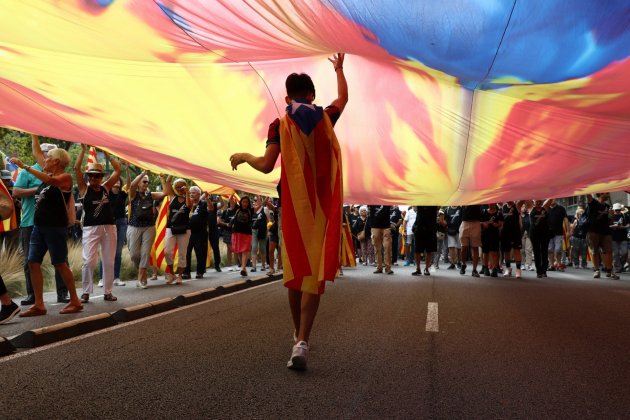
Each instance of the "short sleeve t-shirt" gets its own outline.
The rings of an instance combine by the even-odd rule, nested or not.
[[[612,229],[612,240],[618,242],[622,242],[627,240],[627,229],[617,228]],[[626,216],[622,213],[615,213],[612,217],[612,225],[622,226],[626,225]]]
[[[494,226],[493,223],[502,222],[504,221],[503,213],[499,211],[491,212],[487,209],[482,212],[481,219],[481,223],[488,222],[488,226],[482,228],[482,235],[489,238],[499,238],[499,227]]]
[[[192,232],[198,232],[202,231],[207,230],[208,221],[208,217],[207,202],[201,199],[197,204],[193,204],[192,208],[190,212],[189,221],[189,225]]]
[[[21,198],[22,208],[22,217],[20,227],[31,227],[34,225],[35,205],[35,195]],[[14,188],[26,189],[39,187],[43,182],[26,170],[19,171],[19,173],[15,183]],[[42,168],[39,164],[36,164],[31,167],[41,172]]]
[[[593,199],[588,205],[587,215],[588,223],[588,232],[592,232],[600,234],[609,235],[612,233],[610,227],[611,221],[609,212],[610,206],[606,203],[602,203],[595,199]]]
[[[516,206],[512,206],[505,204],[502,209],[502,214],[504,223],[502,231],[508,233],[516,232],[520,232],[520,215],[518,210]]]
[[[452,236],[458,234],[462,221],[462,207],[460,206],[452,207],[450,206],[445,209],[445,218],[447,222],[447,234]]]
[[[480,221],[481,219],[481,206],[479,205],[469,205],[467,206],[463,206],[463,211],[462,220],[465,221]]]
[[[548,209],[549,217],[549,228],[552,234],[555,236],[563,235],[563,222],[567,215],[566,211],[564,207],[559,205],[552,206]]]
[[[438,206],[417,206],[416,211],[416,218],[415,223],[416,227],[416,231],[437,231],[437,226]]]

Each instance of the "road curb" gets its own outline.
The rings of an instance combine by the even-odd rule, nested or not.
[[[11,340],[11,344],[17,348],[31,348],[38,347],[56,342],[117,325],[117,323],[110,313],[99,314],[62,323],[27,331],[15,337]]]
[[[11,354],[16,350],[12,343],[6,338],[4,337],[0,337],[0,356],[3,356]]]
[[[240,280],[220,286],[157,300],[121,309],[113,313],[104,313],[27,331],[9,340],[0,336],[0,357],[14,352],[16,348],[31,348],[38,347],[114,326],[118,324],[136,320],[160,313],[169,311],[184,306],[205,301],[238,291],[272,282],[282,278],[281,273],[273,276],[262,276],[254,279]]]

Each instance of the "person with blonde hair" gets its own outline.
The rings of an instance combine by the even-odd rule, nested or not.
[[[167,223],[165,241],[165,259],[167,263],[166,282],[168,284],[175,282],[179,285],[183,283],[182,276],[187,266],[186,257],[186,252],[190,238],[191,232],[189,224],[190,212],[192,208],[192,201],[188,191],[188,187],[184,179],[179,178],[172,182],[170,176],[165,184],[165,192],[169,199],[169,209],[167,217]],[[177,274],[175,274],[174,267],[175,244],[178,248],[178,263]]]
[[[73,214],[75,210],[72,204],[72,177],[64,171],[70,160],[69,154],[65,150],[57,148],[49,151],[45,158],[41,149],[38,136],[32,135],[32,150],[36,161],[41,166],[42,171],[35,169],[16,158],[10,159],[13,163],[42,181],[37,191],[36,198],[34,220],[34,226],[30,240],[28,260],[35,301],[33,306],[21,313],[19,317],[29,317],[46,315],[47,311],[43,298],[43,276],[41,266],[46,253],[50,254],[51,263],[60,274],[70,294],[70,301],[59,313],[64,314],[76,313],[82,311],[83,307],[77,295],[73,274],[67,262],[68,251],[67,242],[67,230],[70,220],[69,215]]]
[[[147,269],[149,262],[151,248],[155,240],[156,233],[153,200],[160,200],[165,196],[164,192],[151,192],[149,189],[149,180],[148,171],[145,170],[136,177],[131,183],[129,190],[129,218],[127,232],[127,241],[131,259],[138,270],[138,280],[135,287],[148,288],[147,277]],[[160,180],[164,190],[166,182],[162,174]]]

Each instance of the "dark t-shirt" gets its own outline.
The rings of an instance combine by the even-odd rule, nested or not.
[[[611,229],[612,233],[612,240],[618,242],[622,242],[627,240],[627,229],[623,228],[618,229],[617,228]],[[623,213],[614,213],[612,217],[612,221],[611,225],[615,225],[622,226],[627,224],[626,217]]]
[[[413,229],[414,233],[417,232],[433,232],[437,231],[437,219],[439,207],[437,206],[416,206],[416,217]]]
[[[276,118],[269,126],[267,138],[266,147],[272,144],[276,144],[280,147],[280,119]],[[324,109],[330,119],[333,126],[335,125],[339,118],[341,114],[340,108],[330,105]],[[281,186],[279,181],[277,186],[277,190],[279,195],[278,206],[279,208],[281,205]]]
[[[398,207],[393,207],[390,214],[390,225],[399,226],[399,222],[401,222],[402,218],[402,213]],[[399,233],[398,232],[398,229],[396,228],[395,234]]]
[[[131,216],[129,221],[129,225],[135,227],[149,227],[155,223],[154,217],[157,212],[154,212],[153,202],[151,194],[149,191],[143,192],[138,191],[131,203]]]
[[[528,234],[529,234],[531,227],[531,221],[530,214],[526,212],[525,212],[521,214],[522,232],[528,232]]]
[[[464,221],[480,221],[481,219],[481,206],[479,205],[469,205],[467,206],[463,206],[463,210],[462,219]]]
[[[84,215],[83,216],[83,226],[111,225],[115,223],[112,207],[108,192],[102,185],[100,190],[96,192],[93,188],[88,187],[84,196],[82,199]]]
[[[493,225],[492,223],[502,222],[504,220],[503,213],[497,210],[493,213],[487,209],[482,212],[480,221],[483,223],[486,222],[490,222],[487,226],[482,224],[482,238],[495,239],[499,239],[499,234],[500,228]]]
[[[68,217],[66,208],[66,204],[70,197],[71,192],[64,192],[62,197],[62,191],[57,187],[42,183],[39,186],[35,195],[35,204],[34,225],[39,226],[64,227],[68,226]]]
[[[450,206],[445,209],[445,218],[447,222],[447,234],[452,236],[458,234],[462,221],[462,216],[463,211],[461,206],[453,207]]]
[[[502,210],[503,222],[503,226],[502,231],[511,234],[515,232],[519,233],[521,231],[520,222],[520,213],[516,206],[509,206],[508,204],[504,204]]]
[[[606,203],[600,203],[598,200],[594,199],[588,204],[587,208],[588,232],[592,232],[600,234],[609,235],[612,233],[610,228],[611,220],[609,212],[610,206]]]
[[[118,193],[109,192],[109,200],[112,207],[113,213],[115,219],[126,219],[126,205],[128,194],[120,189]]]
[[[587,218],[585,214],[583,214],[577,219],[577,223],[573,231],[573,236],[580,239],[586,239],[588,223]]]
[[[222,226],[221,229],[224,234],[231,234],[232,230],[231,225],[235,215],[238,208],[236,205],[234,208],[227,208],[222,211],[220,217],[223,223],[227,223],[228,227]]]
[[[530,237],[534,238],[541,238],[549,235],[548,212],[543,206],[539,209],[533,207],[530,212],[530,220],[531,224]]]
[[[557,205],[548,208],[548,215],[549,213],[548,219],[549,227],[550,231],[554,236],[563,235],[563,222],[567,215],[566,211],[564,207],[559,205]]]
[[[213,209],[215,209],[211,211],[207,211],[207,221],[208,229],[211,234],[216,231],[218,232],[217,217],[217,203],[213,202]]]
[[[371,228],[390,228],[390,220],[391,206],[384,206],[370,205],[368,208],[369,214],[368,218],[369,218]]]
[[[235,215],[232,221],[233,226],[232,231],[234,233],[238,233],[252,235],[252,228],[251,228],[253,217],[253,210],[250,208],[244,210],[239,206],[236,211]]]
[[[203,200],[200,200],[199,203],[193,205],[189,218],[189,225],[191,229],[191,232],[203,232],[207,231],[208,221],[208,217],[207,202]]]
[[[267,217],[263,208],[261,210],[254,214],[252,225],[252,233],[256,233],[258,239],[263,239],[267,237]]]
[[[189,226],[189,216],[190,210],[186,204],[186,200],[180,202],[178,197],[174,197],[171,201],[169,206],[169,210],[167,223],[167,227],[169,228],[174,226],[178,227],[183,226]]]

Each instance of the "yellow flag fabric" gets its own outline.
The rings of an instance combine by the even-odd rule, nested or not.
[[[630,148],[630,29],[626,2],[602,0],[502,2],[416,2],[347,0],[221,1],[179,0],[3,0],[0,11],[0,126],[97,146],[154,172],[176,174],[208,186],[224,186],[273,196],[280,173],[280,163],[268,176],[244,165],[234,172],[227,161],[233,152],[264,153],[268,124],[281,115],[285,95],[284,80],[292,71],[311,74],[322,106],[337,96],[336,76],[326,57],[338,51],[347,52],[344,70],[348,80],[350,101],[336,130],[346,167],[343,180],[346,203],[446,205],[565,196],[630,187]]]

